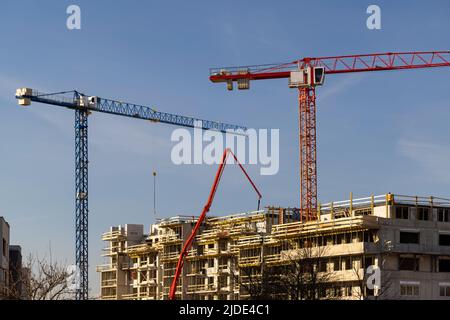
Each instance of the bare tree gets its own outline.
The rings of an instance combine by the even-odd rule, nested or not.
[[[241,295],[245,293],[251,300],[268,299],[313,300],[326,297],[326,290],[329,286],[330,272],[318,268],[322,262],[325,251],[325,247],[313,247],[308,243],[302,248],[298,248],[294,243],[290,243],[290,247],[295,249],[285,251],[280,257],[282,262],[275,265],[268,265],[262,257],[262,263],[256,266],[239,267],[239,276],[235,276],[235,280],[239,284]]]
[[[239,275],[235,275],[235,280],[239,285],[241,295],[248,295],[248,299],[253,300],[271,300],[278,299],[282,288],[282,284],[280,281],[280,275],[277,268],[270,267],[264,262],[259,266],[239,267]]]
[[[381,277],[380,281],[380,285],[376,293],[368,288],[368,279],[370,275],[365,271],[367,266],[363,265],[360,269],[357,269],[356,266],[353,266],[353,271],[355,275],[356,281],[359,291],[355,294],[358,299],[362,300],[372,298],[376,300],[381,299],[387,298],[389,290],[392,287],[391,274],[389,271],[384,268],[385,261],[389,254],[389,252],[384,252],[379,255],[379,257],[381,264],[380,266],[376,266],[379,268]]]
[[[37,256],[30,255],[27,260],[23,265],[21,270],[14,270],[18,276],[15,276],[13,281],[10,282],[9,289],[3,298],[16,300],[20,299],[41,300],[57,300],[72,299],[75,293],[70,288],[69,281],[73,273],[68,270],[67,266],[58,262],[50,260],[48,261]]]
[[[288,299],[293,300],[315,300],[321,298],[325,298],[327,294],[326,289],[330,286],[328,285],[331,274],[327,269],[320,268],[325,264],[323,257],[325,253],[325,247],[307,245],[302,248],[293,249],[285,254],[285,259],[289,262],[283,267],[283,271],[280,274],[280,284],[285,290]]]

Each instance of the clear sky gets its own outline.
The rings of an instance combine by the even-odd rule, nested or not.
[[[18,107],[13,94],[18,87],[30,87],[50,92],[75,89],[87,94],[156,106],[159,110],[254,127],[280,129],[280,172],[274,176],[260,176],[258,166],[250,166],[249,171],[262,191],[264,205],[299,206],[298,118],[295,91],[289,89],[286,80],[263,81],[251,84],[251,90],[228,92],[223,85],[211,84],[208,79],[208,69],[215,66],[257,64],[290,61],[301,57],[396,51],[450,50],[450,2],[444,1],[148,1],[15,1],[0,2],[0,213],[10,222],[12,243],[23,246],[24,253],[46,254],[51,246],[53,257],[72,264],[74,254],[74,113],[69,110],[38,104],[26,108]],[[350,190],[357,196],[391,193],[450,197],[450,111],[449,68],[427,70],[328,76],[324,86],[318,89],[318,141],[319,197],[322,202],[347,199]],[[90,209],[89,226],[90,248],[90,286],[94,295],[98,293],[98,276],[95,272],[95,265],[102,263],[100,234],[113,224],[140,223],[148,227],[154,221],[152,169],[157,170],[157,217],[180,214],[197,215],[206,200],[217,167],[208,165],[176,166],[170,160],[172,127],[102,114],[93,114],[90,118]],[[229,167],[225,173],[211,213],[219,215],[256,209],[255,196],[237,168]],[[66,29],[66,7],[74,3],[81,7],[82,30]],[[382,11],[382,30],[368,30],[366,9],[371,4],[378,4]]]

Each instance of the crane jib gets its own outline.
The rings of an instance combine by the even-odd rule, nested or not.
[[[70,101],[59,98],[51,98],[52,94],[32,94],[16,95],[16,99],[28,99],[35,102],[63,107],[75,110],[82,110],[93,111],[152,121],[154,122],[180,126],[190,128],[198,128],[204,130],[212,130],[227,133],[235,131],[247,131],[246,127],[238,125],[229,124],[213,121],[156,111],[152,108],[148,107],[124,102],[96,97],[88,97],[75,91],[71,91],[81,98],[74,98]],[[88,101],[83,103],[79,102],[86,98],[95,98],[95,102],[91,103]],[[196,126],[196,123],[201,123],[201,126]]]
[[[75,262],[79,280],[75,292],[76,300],[85,300],[89,298],[88,271],[88,218],[89,214],[88,203],[89,194],[88,189],[88,115],[93,111],[158,122],[185,127],[197,128],[196,124],[202,120],[202,124],[198,128],[206,130],[214,130],[228,133],[229,131],[238,130],[246,131],[245,127],[173,114],[156,111],[152,108],[114,100],[106,99],[95,96],[88,96],[74,90],[47,94],[36,91],[29,88],[18,88],[15,95],[19,105],[26,106],[30,105],[32,101],[40,103],[68,108],[75,111],[75,162]]]

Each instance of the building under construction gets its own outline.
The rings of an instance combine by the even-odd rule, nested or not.
[[[178,284],[176,299],[222,300],[267,298],[272,299],[450,299],[450,200],[434,197],[421,197],[387,194],[343,201],[318,206],[316,221],[301,222],[298,208],[268,207],[264,210],[221,217],[208,217],[204,222],[186,259]],[[167,299],[181,249],[184,242],[190,234],[196,221],[196,217],[177,216],[157,221],[145,235],[143,225],[130,225],[113,227],[101,237],[107,244],[104,253],[106,264],[96,267],[101,277],[101,299]]]

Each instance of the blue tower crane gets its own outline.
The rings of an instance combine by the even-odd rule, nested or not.
[[[74,90],[54,93],[43,93],[27,88],[20,88],[15,92],[19,105],[27,106],[34,102],[64,107],[75,111],[75,227],[75,258],[78,275],[78,285],[76,291],[76,300],[88,300],[88,177],[88,115],[94,111],[156,122],[185,127],[219,131],[225,133],[240,130],[246,131],[245,127],[189,117],[157,111],[150,107],[114,100],[102,98],[95,96],[89,96]]]

